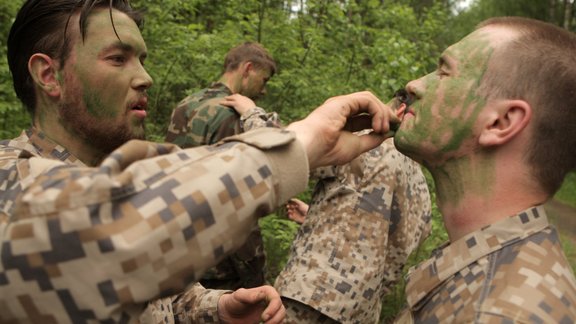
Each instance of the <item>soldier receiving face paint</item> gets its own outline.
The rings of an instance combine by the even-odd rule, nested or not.
[[[549,224],[542,204],[552,197],[567,173],[576,167],[576,95],[576,35],[550,24],[523,18],[509,17],[491,19],[481,24],[477,30],[444,51],[435,72],[409,83],[406,89],[413,100],[394,139],[399,150],[426,166],[434,177],[438,205],[451,241],[439,248],[430,259],[410,270],[407,287],[408,308],[399,318],[399,322],[460,323],[468,322],[571,323],[576,322],[576,280],[560,244],[556,230]]]

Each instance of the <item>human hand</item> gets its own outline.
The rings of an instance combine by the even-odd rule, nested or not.
[[[343,164],[350,161],[362,153],[374,148],[381,144],[385,139],[393,135],[390,131],[390,123],[399,123],[400,121],[393,110],[388,106],[383,104],[376,96],[369,92],[360,92],[331,98],[322,105],[310,113],[306,118],[288,125],[287,129],[294,131],[298,140],[300,140],[307,152],[310,169],[325,165]],[[351,133],[357,131],[370,128],[374,130],[369,134],[358,136]]]
[[[247,97],[240,94],[232,94],[234,95],[226,96],[219,104],[226,106],[233,108],[241,115],[245,114],[248,111],[256,107],[255,102],[251,99]]]
[[[310,206],[297,198],[293,198],[288,201],[286,206],[288,218],[294,221],[299,224],[302,224],[306,218],[309,207]]]
[[[222,322],[231,324],[258,323],[262,322],[270,324],[282,323],[286,313],[279,294],[272,286],[262,286],[248,289],[241,288],[230,294],[225,294],[221,296],[218,302],[218,309],[219,317]]]

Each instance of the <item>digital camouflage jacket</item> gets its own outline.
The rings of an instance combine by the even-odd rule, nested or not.
[[[396,150],[391,138],[379,146],[343,166],[315,170],[315,175],[319,177],[305,221],[301,226],[292,246],[288,263],[276,280],[275,286],[282,296],[298,301],[341,323],[378,323],[381,309],[382,298],[401,277],[403,268],[410,253],[430,234],[431,204],[427,183],[419,165]],[[298,323],[298,320],[288,319],[287,323]]]
[[[0,142],[0,322],[68,323],[97,322],[173,322],[177,319],[197,323],[217,322],[217,300],[223,292],[206,290],[197,285],[185,290],[207,270],[243,244],[257,220],[306,188],[308,177],[307,159],[303,148],[289,131],[265,128],[231,138],[219,145],[182,150],[174,145],[132,140],[113,152],[97,167],[86,167],[64,148],[55,144],[33,129],[23,132],[20,137]]]
[[[410,270],[406,291],[409,309],[403,313],[397,322],[404,323],[413,321],[419,323],[576,323],[576,281],[572,270],[563,252],[556,230],[549,225],[543,206],[537,206],[483,228],[437,249],[431,258]]]
[[[256,107],[241,116],[232,108],[218,104],[224,97],[232,94],[231,90],[222,83],[214,83],[209,87],[187,97],[174,109],[165,141],[176,144],[183,148],[214,144],[226,137],[241,133],[246,129],[252,129],[262,127],[279,127],[278,117],[275,113],[267,114],[262,108]],[[265,284],[265,258],[263,240],[259,227],[255,226],[251,231],[246,244],[233,254],[205,273],[201,282],[207,288],[235,290],[239,288],[251,288]]]

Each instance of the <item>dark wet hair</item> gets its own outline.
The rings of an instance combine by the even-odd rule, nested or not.
[[[8,51],[7,55],[9,67],[12,74],[15,92],[30,114],[34,116],[36,96],[33,81],[28,69],[28,62],[31,56],[36,53],[43,53],[58,61],[62,67],[69,56],[71,48],[69,36],[67,32],[71,18],[75,14],[80,13],[79,26],[83,40],[86,33],[87,19],[94,9],[109,8],[112,23],[112,8],[120,11],[129,16],[140,28],[143,22],[142,15],[131,7],[129,0],[28,0],[21,7],[11,28],[7,43]]]

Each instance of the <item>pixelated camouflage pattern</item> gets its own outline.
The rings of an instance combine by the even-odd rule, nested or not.
[[[154,323],[161,324],[184,323],[220,323],[217,306],[219,298],[227,291],[206,289],[200,284],[196,282],[190,289],[186,289],[185,293],[157,299],[149,303],[146,309],[139,318],[140,323]]]
[[[219,104],[224,97],[232,94],[231,90],[222,83],[214,83],[209,87],[187,97],[174,109],[165,141],[177,144],[183,148],[214,144],[226,137],[241,133],[246,129],[254,129],[262,127],[280,127],[277,114],[267,114],[262,108],[256,107],[241,116],[233,109]],[[239,288],[250,288],[265,285],[265,253],[262,235],[259,227],[255,226],[251,231],[246,244],[216,266],[205,273],[201,281],[206,288],[235,290]]]
[[[284,324],[298,323],[299,324],[335,324],[339,323],[331,318],[317,311],[313,308],[300,302],[284,297],[282,300],[286,311],[286,315],[285,319]]]
[[[282,126],[280,119],[277,113],[273,112],[268,113],[263,109],[259,107],[255,107],[242,115],[240,119],[240,125],[242,130],[246,131],[263,127],[274,127],[278,128]]]
[[[86,167],[62,147],[54,144],[34,129],[23,132],[19,138],[0,142],[0,322],[75,323],[104,321],[115,322],[134,322],[143,319],[158,318],[159,311],[176,310],[178,318],[199,314],[204,318],[216,318],[213,302],[220,292],[184,292],[185,288],[200,278],[202,274],[244,243],[257,218],[263,216],[306,188],[308,179],[308,165],[304,149],[289,131],[267,128],[229,138],[222,145],[182,150],[174,145],[132,140],[116,150],[96,168]],[[166,297],[183,292],[172,304]],[[207,309],[195,309],[206,304],[212,305]],[[285,162],[295,167],[286,169]]]
[[[317,183],[308,214],[293,243],[287,265],[277,278],[275,286],[282,296],[305,304],[338,322],[347,323],[378,323],[382,298],[401,277],[403,267],[410,253],[430,234],[431,204],[427,184],[419,165],[396,150],[391,138],[377,148],[362,155],[347,165],[316,171],[316,175],[323,177]],[[286,323],[298,323],[297,319],[288,319]]]
[[[576,281],[572,270],[563,252],[556,230],[549,225],[543,206],[537,206],[471,233],[453,243],[445,245],[436,250],[433,257],[410,270],[406,290],[409,309],[400,316],[399,322],[406,322],[412,315],[412,321],[419,323],[576,323]]]

